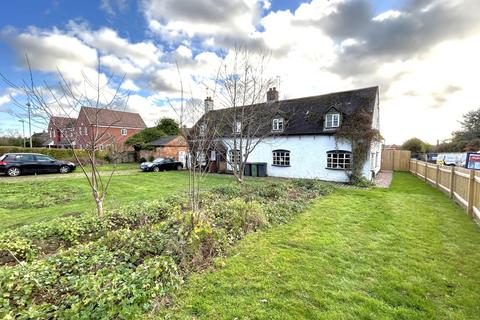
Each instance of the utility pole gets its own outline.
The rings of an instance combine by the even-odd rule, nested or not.
[[[25,120],[21,119],[23,120],[20,120],[18,121],[22,123],[22,128],[23,136],[22,134],[23,140],[23,147],[26,148],[25,132],[25,130],[24,126]]]
[[[29,128],[30,144],[30,148],[33,148],[32,141],[31,124],[31,106],[30,102],[27,102],[26,106],[28,107],[28,116]]]

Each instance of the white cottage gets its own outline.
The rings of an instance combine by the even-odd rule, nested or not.
[[[320,179],[328,181],[347,182],[352,158],[352,147],[350,143],[335,137],[337,131],[348,117],[353,115],[360,107],[368,111],[369,117],[368,121],[372,128],[379,130],[379,87],[370,87],[361,89],[287,100],[278,100],[278,91],[274,88],[268,90],[267,102],[248,106],[247,112],[260,120],[266,126],[260,130],[261,140],[248,157],[247,163],[261,163],[266,164],[266,175],[276,177]],[[210,172],[231,172],[230,162],[231,158],[239,154],[239,150],[233,150],[233,135],[238,134],[242,131],[243,123],[235,122],[234,128],[227,128],[220,137],[216,137],[215,149],[209,150],[206,155]],[[363,166],[363,176],[370,181],[380,170],[381,143],[373,142],[368,152],[369,158]],[[206,115],[210,119],[225,119],[224,115],[232,110],[226,109],[213,110],[213,102],[211,98],[207,98],[205,102],[207,114],[198,122],[201,127]]]

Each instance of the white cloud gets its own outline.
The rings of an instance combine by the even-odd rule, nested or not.
[[[255,26],[259,18],[261,9],[260,5],[257,0],[201,0],[197,1],[183,0],[143,0],[143,9],[151,30],[164,36],[174,39],[185,37],[216,35],[223,35],[227,34],[241,36],[247,36],[255,31]],[[269,7],[269,1],[263,1],[263,8]]]
[[[157,120],[167,117],[175,119],[178,121],[178,117],[174,109],[167,104],[165,102],[160,95],[153,95],[146,97],[136,94],[129,96],[127,111],[136,112],[140,114],[148,126],[153,126]]]
[[[128,79],[124,81],[121,86],[121,89],[136,92],[141,90],[141,88],[136,85],[132,80]]]
[[[87,28],[87,26],[70,21],[69,24],[69,28],[73,34],[83,41],[86,44],[97,49],[104,54],[110,54],[120,58],[128,59],[130,63],[138,66],[144,68],[148,66],[158,64],[162,53],[156,45],[149,41],[135,43],[131,43],[126,39],[119,37],[116,31],[109,28],[103,28],[93,31]]]
[[[8,95],[2,95],[4,96],[0,96],[0,107],[5,104],[9,103],[11,100],[10,96]]]
[[[383,21],[389,19],[395,19],[403,15],[404,13],[401,12],[396,10],[388,10],[378,15],[371,20],[376,21]]]

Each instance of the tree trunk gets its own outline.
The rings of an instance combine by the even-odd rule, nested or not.
[[[97,213],[99,217],[103,216],[103,210],[104,212],[103,204],[103,200],[97,198],[96,200],[95,198],[97,209]]]

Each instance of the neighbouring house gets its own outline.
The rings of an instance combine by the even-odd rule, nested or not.
[[[76,134],[75,145],[78,149],[83,149],[90,145],[95,134],[98,140],[96,143],[98,150],[114,150],[120,152],[126,150],[125,141],[131,136],[146,128],[144,121],[138,113],[126,112],[108,109],[86,107],[82,107],[76,120],[74,129]]]
[[[66,148],[70,147],[75,138],[73,130],[74,130],[75,124],[76,119],[65,117],[58,117],[54,116],[49,119],[48,132],[49,138],[44,144],[44,146],[52,148]]]
[[[50,137],[48,132],[45,131],[41,132],[32,134],[32,143],[34,147],[45,147],[50,141]]]
[[[267,176],[294,178],[310,178],[331,181],[346,182],[350,179],[348,175],[352,161],[352,146],[350,142],[336,137],[335,133],[341,128],[343,123],[359,109],[366,110],[368,115],[367,126],[379,130],[380,126],[379,103],[379,87],[371,87],[361,89],[279,101],[276,89],[269,89],[266,102],[248,106],[247,112],[251,114],[258,114],[262,121],[269,123],[268,128],[271,134],[264,136],[249,156],[247,163],[261,163],[266,164]],[[228,172],[232,169],[226,160],[239,154],[239,150],[230,149],[234,128],[227,128],[221,135],[215,137],[215,147],[205,152],[210,172]],[[371,142],[368,152],[368,157],[363,166],[362,175],[370,181],[380,170],[382,145],[380,142]],[[210,96],[205,102],[206,114],[198,121],[196,126],[201,130],[205,130],[205,119],[209,119],[212,126],[228,112],[230,108],[213,110],[212,106],[213,102]],[[277,111],[266,116],[264,110],[274,106]],[[241,129],[243,124],[236,124]]]
[[[140,151],[140,156],[148,160],[150,157],[159,158],[172,158],[177,161],[181,161],[185,165],[186,158],[188,151],[188,145],[186,140],[183,136],[177,135],[172,135],[163,137],[148,143],[150,145],[155,148],[152,150],[144,150]]]
[[[93,137],[97,136],[96,146],[98,150],[106,150],[125,151],[125,141],[131,136],[146,128],[144,121],[138,113],[125,112],[109,109],[86,107],[82,107],[77,118],[61,117],[54,116],[50,118],[48,129],[49,139],[45,146],[56,148],[68,148],[72,146],[79,149],[84,149],[91,145]]]

